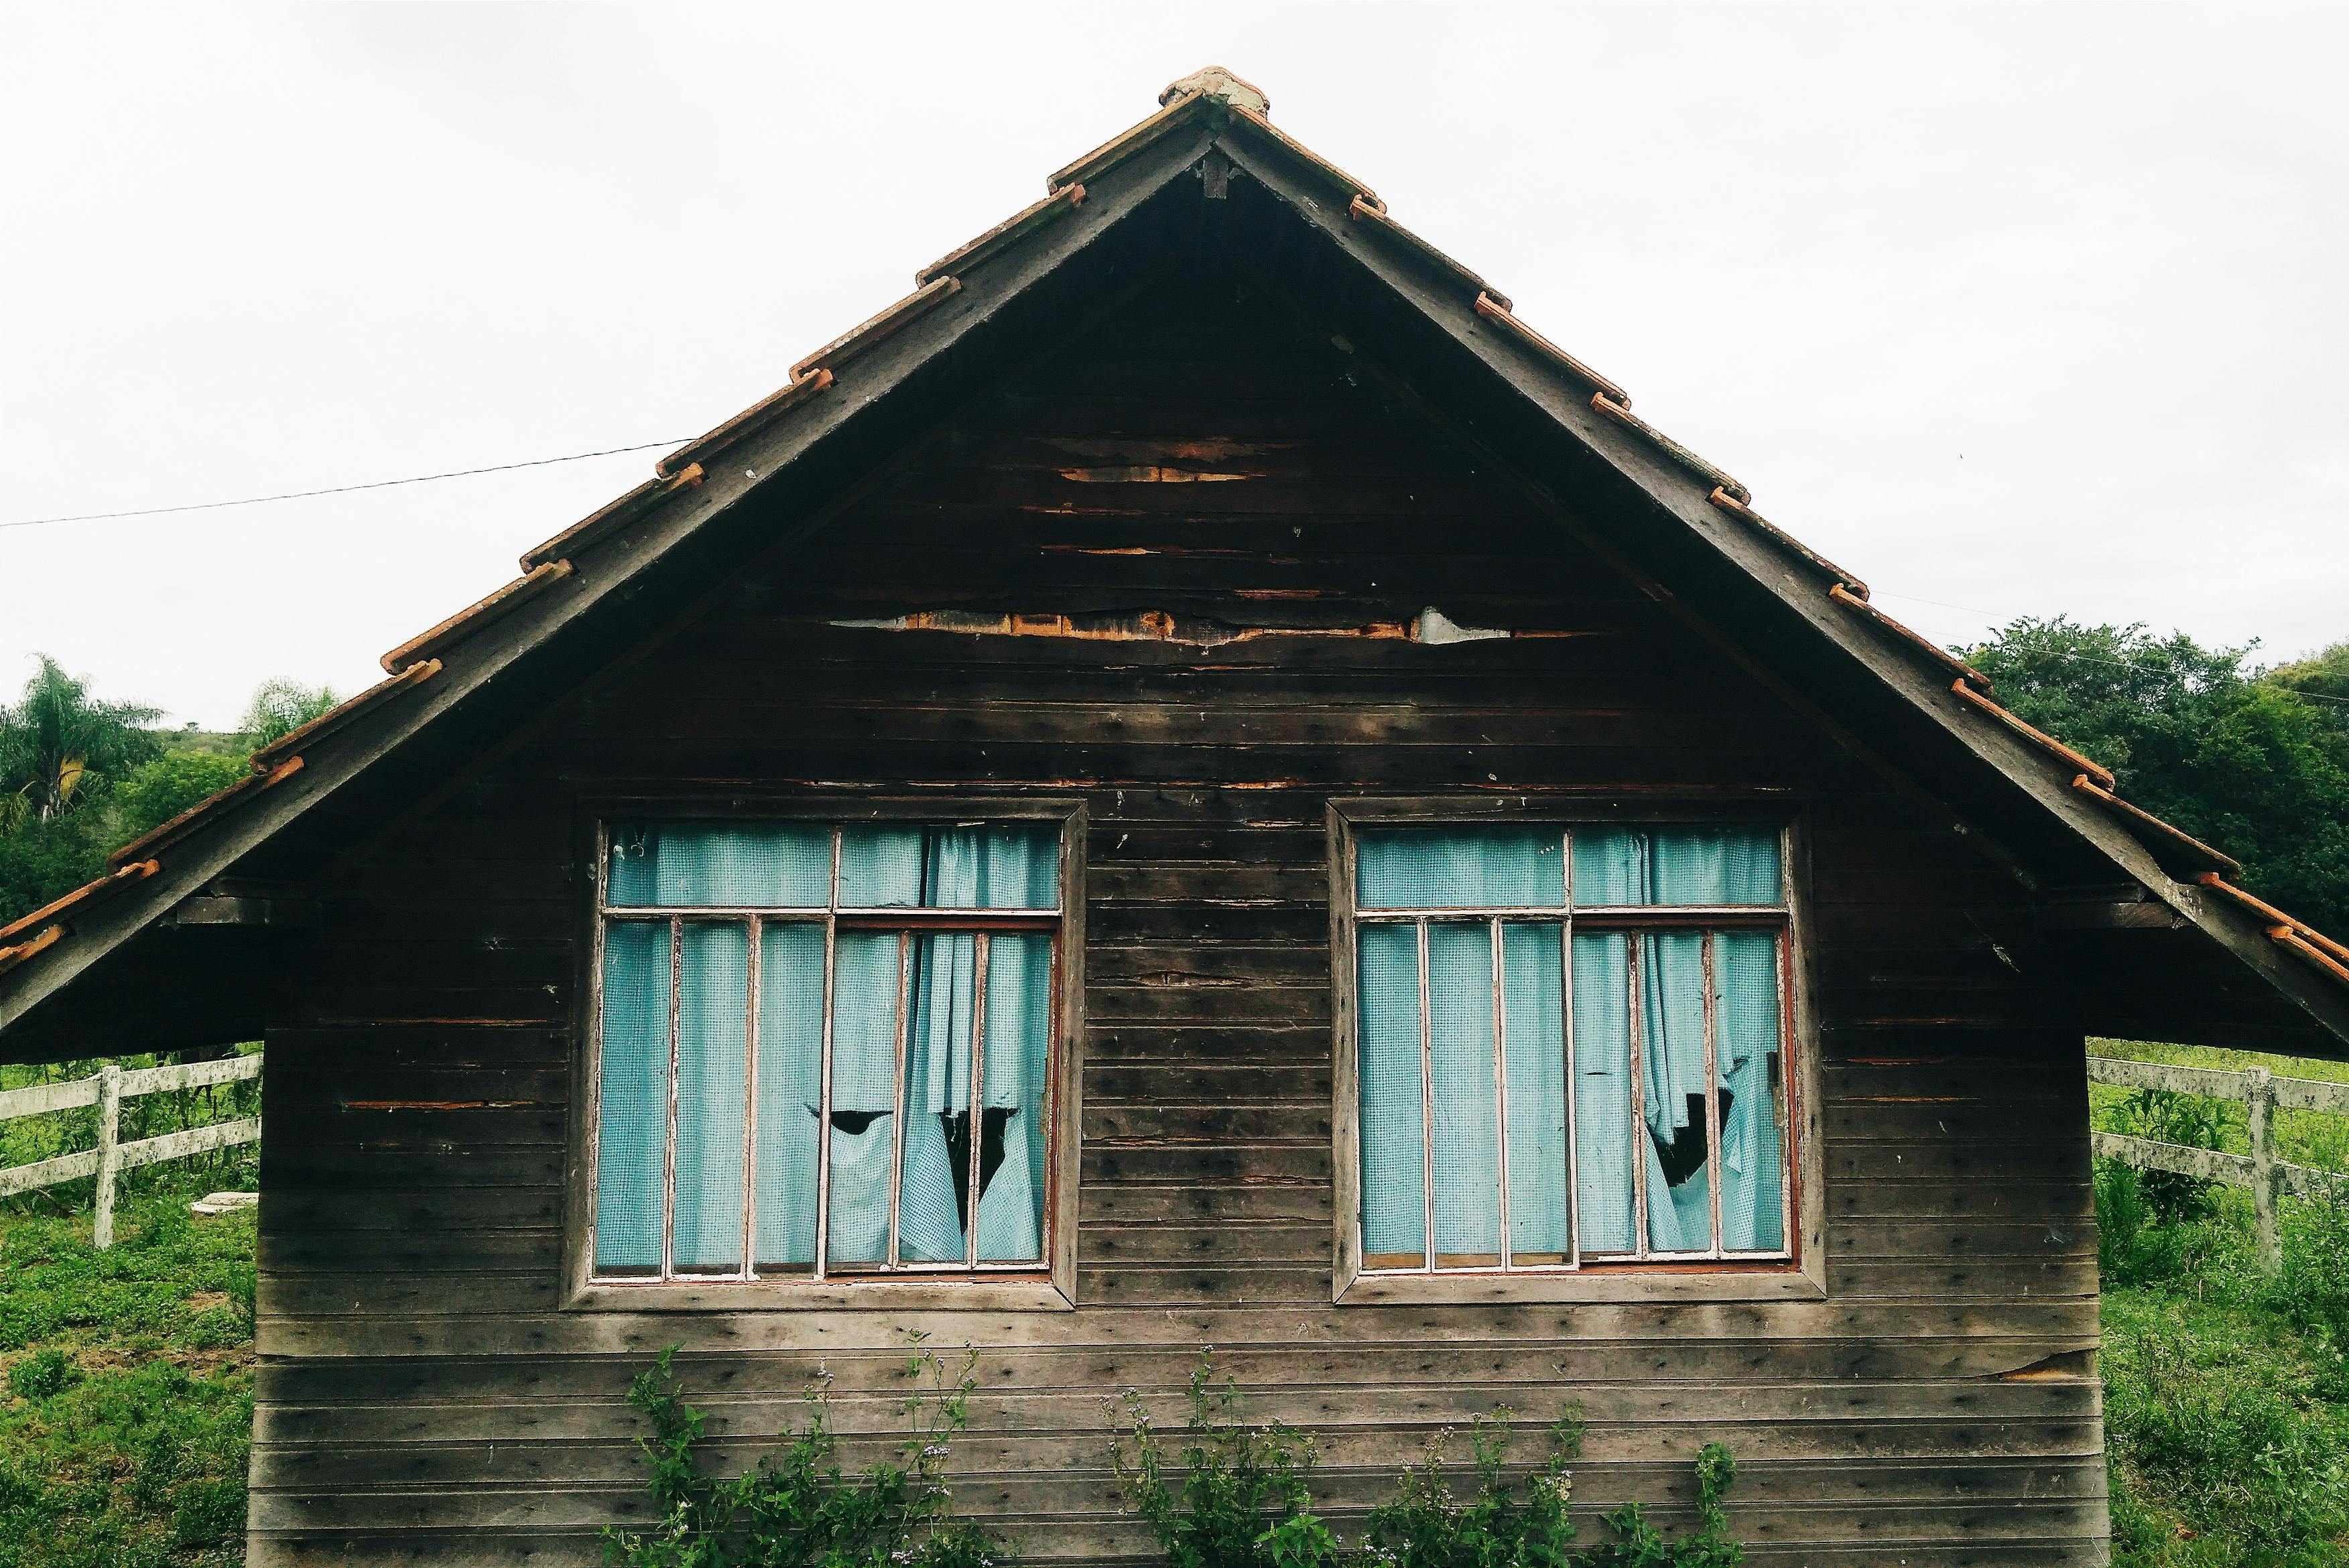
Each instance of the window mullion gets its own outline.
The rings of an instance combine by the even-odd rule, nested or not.
[[[1429,927],[1423,918],[1416,923],[1418,991],[1422,1057],[1423,1127],[1423,1267],[1426,1272],[1433,1273],[1436,1265],[1436,1241],[1433,1196],[1433,1078],[1432,1069],[1432,1018],[1429,958]]]
[[[1494,1061],[1494,1078],[1496,1114],[1496,1153],[1499,1233],[1497,1252],[1504,1273],[1511,1268],[1511,1217],[1506,1070],[1503,923],[1496,918],[1490,922]]]
[[[831,1171],[830,1150],[833,1115],[833,1068],[835,1004],[834,960],[836,943],[836,922],[828,914],[825,921],[818,1095],[819,1106],[816,1240],[813,1277],[819,1281],[827,1276]],[[835,834],[835,867],[837,859],[837,838]]]
[[[676,1162],[678,1123],[678,1082],[679,1057],[682,918],[672,916],[668,923],[671,940],[667,1028],[667,1064],[663,1165],[663,1210],[661,1233],[660,1278],[667,1280],[673,1277],[673,1230],[676,1195]]]
[[[1704,1052],[1706,1140],[1711,1233],[1708,1256],[1719,1258],[1725,1249],[1722,1216],[1723,1158],[1720,1119],[1714,933],[1707,931],[1702,936],[1702,971]]]

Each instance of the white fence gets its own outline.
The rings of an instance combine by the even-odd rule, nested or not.
[[[2118,1088],[2163,1090],[2237,1101],[2248,1105],[2251,1154],[2245,1156],[2100,1131],[2091,1133],[2094,1151],[2143,1169],[2162,1171],[2250,1189],[2253,1194],[2261,1253],[2271,1270],[2282,1264],[2277,1209],[2282,1196],[2321,1196],[2344,1179],[2337,1173],[2281,1161],[2274,1151],[2273,1113],[2279,1107],[2349,1116],[2349,1084],[2273,1077],[2265,1068],[2232,1072],[2092,1057],[2088,1058],[2089,1080]]]
[[[109,1063],[91,1078],[0,1092],[0,1122],[87,1106],[98,1106],[98,1147],[0,1171],[0,1197],[95,1175],[98,1179],[93,1243],[101,1250],[111,1245],[117,1182],[126,1170],[258,1140],[261,1123],[257,1117],[209,1125],[126,1143],[119,1141],[120,1101],[129,1098],[255,1078],[262,1073],[263,1057],[253,1055],[185,1065],[127,1070]]]

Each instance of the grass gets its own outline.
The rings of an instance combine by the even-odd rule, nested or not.
[[[2248,1191],[2161,1183],[2100,1161],[2098,1203],[2105,1253],[2103,1367],[2116,1568],[2313,1568],[2349,1563],[2349,1201],[2285,1205],[2285,1271],[2270,1279],[2257,1263]],[[2090,1086],[2096,1127],[2249,1151],[2242,1106],[2211,1101],[2151,1105],[2127,1091]],[[2349,1082],[2349,1066],[2204,1049],[2096,1042],[2099,1054],[2230,1070],[2263,1064],[2281,1075]],[[2280,1153],[2295,1162],[2349,1171],[2349,1119],[2283,1111],[2277,1116]]]
[[[206,1191],[255,1186],[251,1148],[140,1170],[125,1181],[118,1205],[116,1246],[102,1253],[90,1247],[90,1181],[0,1201],[0,1568],[190,1568],[242,1562],[252,1403],[253,1211],[199,1219],[187,1204]],[[237,1085],[124,1102],[124,1137],[146,1136],[245,1114]],[[0,1168],[91,1145],[93,1112],[86,1110],[0,1124]],[[88,1074],[80,1068],[0,1070],[0,1088]]]

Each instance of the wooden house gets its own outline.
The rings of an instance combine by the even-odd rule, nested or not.
[[[890,1423],[905,1330],[981,1353],[958,1499],[1045,1562],[1129,1561],[1144,1544],[1108,1478],[1102,1394],[1134,1387],[1169,1410],[1205,1343],[1268,1416],[1314,1433],[1335,1513],[1371,1501],[1431,1432],[1506,1402],[1531,1423],[1579,1398],[1592,1427],[1577,1496],[1685,1502],[1688,1456],[1717,1439],[1742,1464],[1733,1521],[1758,1563],[2090,1563],[2107,1535],[2083,1039],[2092,1035],[2336,1054],[2349,1039],[2349,952],[2233,886],[2234,862],[2117,798],[2110,773],[2009,715],[1981,676],[1876,609],[1862,581],[1763,519],[1743,487],[1641,421],[1623,390],[1520,320],[1501,293],[1401,225],[1371,191],[1278,130],[1256,88],[1214,69],[1171,87],[1158,114],[1051,177],[1047,198],[918,273],[916,293],[794,366],[784,388],[665,459],[644,485],[523,555],[519,578],[386,656],[388,680],[256,755],[249,779],[119,853],[112,876],[0,932],[0,1057],[24,1061],[266,1038],[254,1563],[583,1562],[646,1505],[625,1386],[665,1344],[736,1462],[784,1426],[820,1365],[851,1430]]]

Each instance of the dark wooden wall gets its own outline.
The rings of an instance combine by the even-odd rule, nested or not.
[[[2020,892],[1393,401],[1353,357],[1226,286],[1164,295],[1018,377],[804,551],[751,567],[709,614],[570,702],[478,780],[370,848],[326,888],[328,920],[287,980],[269,1040],[254,1563],[591,1561],[598,1526],[646,1516],[625,1384],[664,1343],[736,1460],[788,1421],[818,1364],[833,1372],[850,1429],[891,1423],[904,1327],[984,1352],[974,1431],[957,1451],[962,1506],[1018,1533],[1036,1558],[1101,1561],[1140,1546],[1106,1474],[1104,1394],[1138,1386],[1169,1416],[1202,1343],[1247,1387],[1252,1410],[1314,1431],[1339,1511],[1377,1497],[1428,1435],[1506,1400],[1533,1423],[1578,1398],[1592,1422],[1578,1499],[1686,1501],[1689,1456],[1718,1439],[1741,1463],[1733,1514],[1757,1563],[2030,1563],[2101,1562],[2105,1513],[2081,1034],[2013,959]],[[786,787],[793,781],[1081,792],[1089,805],[1088,1005],[1077,1309],[1073,1314],[564,1312],[560,1263],[574,993],[592,882],[575,855],[583,793]],[[1330,984],[1323,816],[1331,793],[1701,786],[1791,787],[1810,799],[1828,1293],[1824,1302],[1411,1307],[1330,1305]],[[1159,610],[1197,641],[843,628],[833,622],[936,612],[1068,615],[1081,631]],[[1371,634],[1433,604],[1458,624],[1542,634],[1441,646]],[[1179,484],[1109,472],[1155,467],[1246,475]]]

